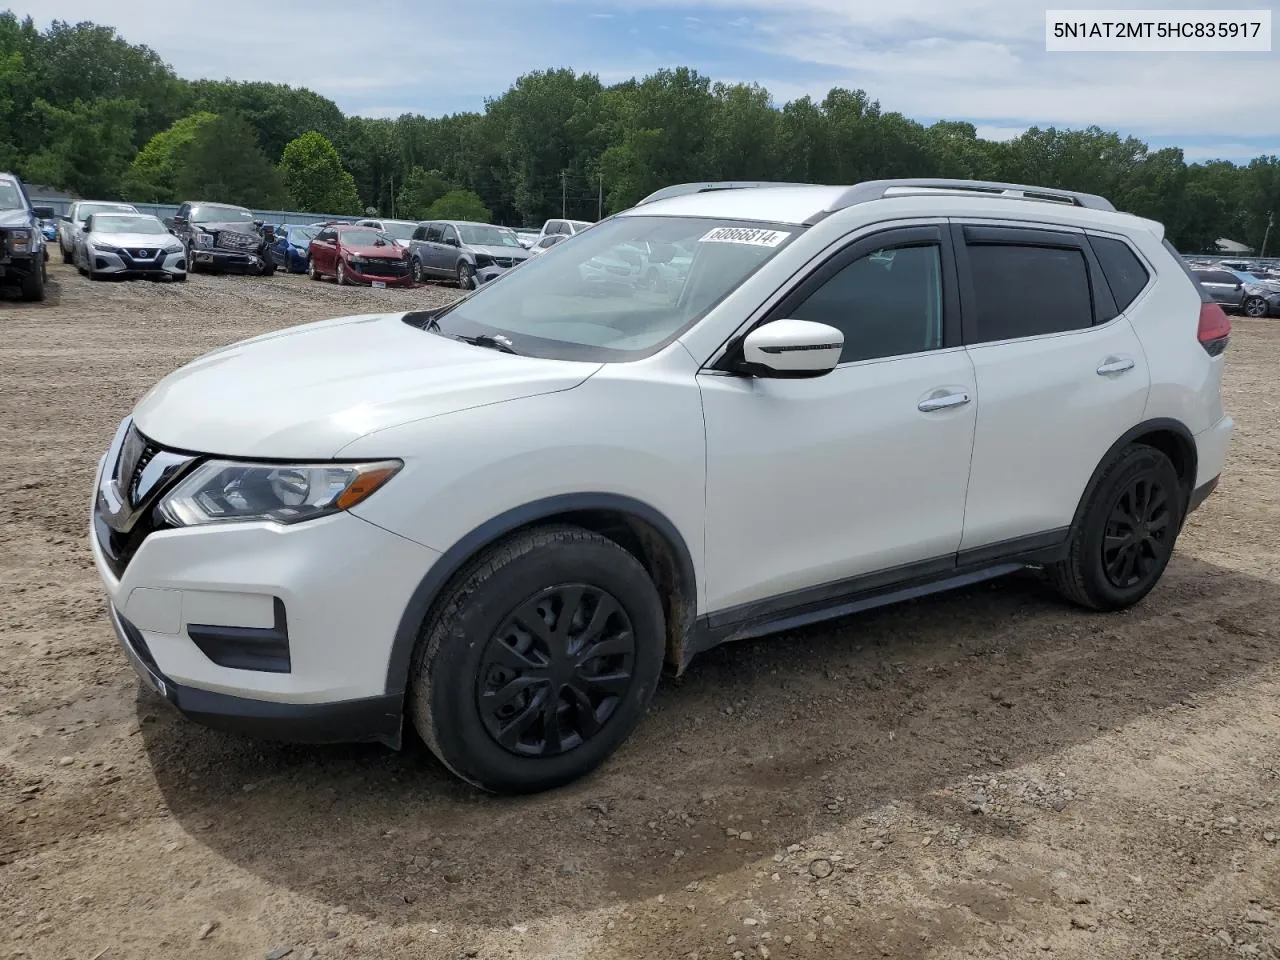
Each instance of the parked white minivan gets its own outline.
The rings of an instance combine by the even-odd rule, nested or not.
[[[185,714],[213,726],[299,741],[401,741],[404,718],[459,777],[492,791],[533,791],[567,783],[602,763],[642,719],[664,665],[677,673],[708,648],[1035,567],[1073,603],[1115,611],[1139,602],[1161,578],[1184,520],[1217,485],[1233,430],[1219,393],[1230,321],[1194,281],[1157,223],[1119,212],[1101,197],[1044,188],[962,181],[900,180],[841,186],[674,186],[443,308],[305,323],[216,350],[166,377],[126,416],[99,467],[89,537],[119,638],[142,679]],[[578,268],[642,243],[654,263],[678,254],[689,262],[665,285],[588,282]]]

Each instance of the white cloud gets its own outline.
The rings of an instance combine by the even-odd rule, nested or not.
[[[1238,160],[1244,157],[1252,158],[1257,156],[1270,155],[1280,156],[1280,140],[1261,146],[1236,142],[1224,142],[1192,145],[1182,147],[1184,158],[1189,162],[1205,161],[1219,159]]]

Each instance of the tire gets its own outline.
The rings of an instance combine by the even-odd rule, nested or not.
[[[461,571],[438,600],[419,637],[409,677],[409,714],[416,729],[433,753],[456,775],[479,788],[502,793],[531,793],[560,786],[586,775],[609,757],[637,725],[653,695],[661,670],[665,644],[664,614],[658,593],[640,562],[616,543],[582,528],[560,525],[528,530],[484,552]],[[603,640],[588,648],[582,632],[571,640],[543,619],[544,636],[514,625],[518,611],[525,610],[521,623],[533,623],[546,610],[554,620],[570,601],[589,623],[596,619],[602,597],[612,601],[613,612],[601,621]],[[559,636],[571,647],[558,678],[545,667],[518,653],[504,639],[515,640],[527,652],[550,651]],[[576,655],[608,641],[610,652],[572,665]],[[525,680],[502,704],[493,693]],[[498,741],[499,732],[515,729],[506,746]],[[582,600],[572,601],[574,589],[581,589]],[[547,694],[558,687],[554,701]]]
[[[1242,312],[1247,316],[1253,318],[1264,318],[1268,316],[1269,310],[1268,302],[1262,297],[1255,296],[1247,298],[1242,305]]]
[[[176,282],[186,282],[188,277],[188,273],[184,271],[182,274],[173,276],[173,280]]]
[[[411,259],[411,272],[412,278],[415,283],[422,283],[423,281],[421,261],[417,256]]]
[[[311,280],[316,281],[320,281],[322,277],[313,259],[309,257],[308,264],[308,270]]]
[[[457,281],[460,288],[468,290],[475,289],[475,272],[470,263],[463,261],[457,266]]]
[[[1067,600],[1092,610],[1111,611],[1127,608],[1140,601],[1159,582],[1171,556],[1185,515],[1186,495],[1171,460],[1159,450],[1141,443],[1125,447],[1101,476],[1069,540],[1067,558],[1045,568],[1050,582]],[[1126,566],[1125,556],[1137,556],[1138,562]]]
[[[193,248],[188,245],[185,249],[185,253],[184,258],[187,265],[187,273],[190,274],[197,273],[198,269],[197,265],[192,255],[193,253]]]
[[[43,257],[41,257],[32,273],[21,281],[21,295],[23,300],[31,302],[42,302],[45,298],[47,275],[47,269]]]
[[[277,268],[275,262],[266,262],[260,271],[260,276],[267,277],[273,276]]]
[[[349,284],[349,281],[346,276],[345,266],[340,258],[337,264],[337,284],[340,286],[345,286]]]
[[[73,262],[73,253],[69,253],[60,243],[59,246],[62,262],[65,264],[69,264]]]

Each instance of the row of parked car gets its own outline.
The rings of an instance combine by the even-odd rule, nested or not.
[[[406,221],[375,219],[272,225],[259,220],[245,207],[197,201],[182,203],[173,218],[165,220],[140,212],[132,204],[109,201],[76,201],[64,216],[46,224],[48,240],[57,242],[64,263],[72,263],[89,278],[134,276],[185,280],[189,271],[210,270],[270,275],[278,269],[309,274],[316,281],[331,276],[341,285],[406,286],[429,280],[452,281],[465,288],[477,287],[591,225],[579,220],[550,220],[537,232],[466,221]]]
[[[1201,258],[1193,258],[1186,261],[1204,289],[1224,308],[1238,311],[1249,317],[1260,318],[1280,315],[1280,262],[1268,261],[1209,260]]]

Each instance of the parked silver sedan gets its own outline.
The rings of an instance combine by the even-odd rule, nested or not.
[[[101,201],[76,201],[71,204],[66,215],[58,219],[58,243],[63,263],[75,262],[79,245],[83,238],[83,228],[88,217],[93,214],[103,212],[138,213],[137,209],[131,204],[121,202]]]
[[[184,282],[188,275],[183,243],[171,234],[160,219],[151,215],[116,213],[93,213],[86,219],[81,240],[76,246],[76,267],[91,280],[106,277],[133,277],[166,278]]]

